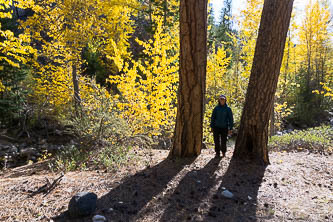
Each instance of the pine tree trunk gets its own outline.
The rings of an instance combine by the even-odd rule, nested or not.
[[[181,0],[180,5],[180,67],[178,97],[176,124],[175,129],[173,147],[170,152],[169,156],[187,157],[199,155],[202,147],[203,127],[205,86],[207,55],[207,0]]]
[[[259,162],[269,164],[268,149],[267,145],[268,141],[268,127],[270,118],[279,75],[280,71],[287,33],[291,15],[293,0],[265,0],[261,20],[258,37],[256,45],[254,58],[244,107],[242,115],[240,127],[235,145],[234,158],[247,159],[251,159],[255,162]]]

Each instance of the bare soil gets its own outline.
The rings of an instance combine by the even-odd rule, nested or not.
[[[61,174],[48,171],[47,161],[6,171],[0,173],[0,221],[92,221],[92,217],[96,214],[105,216],[108,221],[143,221],[147,222],[164,221],[228,221],[232,222],[263,221],[333,221],[333,158],[332,153],[320,154],[306,151],[298,152],[281,152],[275,151],[270,153],[271,164],[266,167],[231,160],[233,150],[230,147],[225,159],[215,159],[213,149],[204,149],[201,155],[195,159],[167,159],[168,150],[133,150],[137,156],[125,166],[115,172],[90,171],[72,172],[66,173],[59,184],[48,195],[40,194],[30,197],[31,192],[36,190],[46,183],[46,178],[51,182]],[[98,195],[97,208],[95,214],[88,217],[76,219],[68,219],[66,212],[69,201],[73,195],[82,191],[94,192]],[[234,198],[230,199],[223,196],[222,192],[226,189],[234,194]]]

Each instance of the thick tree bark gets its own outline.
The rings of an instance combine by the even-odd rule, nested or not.
[[[176,122],[173,146],[170,152],[170,156],[188,157],[192,156],[196,156],[200,154],[202,146],[203,129],[204,105],[205,86],[207,55],[207,0],[180,0],[180,67],[177,112]]]
[[[268,139],[268,129],[269,119],[271,115],[274,97],[276,91],[279,74],[282,61],[284,48],[292,10],[293,0],[265,0],[261,20],[258,37],[256,45],[254,58],[244,107],[242,115],[240,127],[237,138],[233,157],[243,159],[251,159],[256,162],[262,162],[269,165],[268,149],[267,147]]]

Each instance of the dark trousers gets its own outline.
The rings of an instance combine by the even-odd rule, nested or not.
[[[219,154],[221,150],[224,155],[226,152],[226,144],[227,140],[228,130],[227,128],[214,128],[213,130],[213,134],[215,146],[215,152]]]

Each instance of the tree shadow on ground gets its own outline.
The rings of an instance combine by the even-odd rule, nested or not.
[[[236,222],[257,221],[256,211],[257,209],[257,199],[259,188],[262,182],[266,166],[240,161],[233,158],[230,162],[229,166],[225,174],[223,175],[221,184],[213,198],[210,208],[203,221],[221,221]],[[230,199],[223,196],[221,192],[227,190],[234,194],[234,197]]]
[[[133,175],[123,179],[118,186],[111,188],[110,192],[101,197],[97,201],[97,209],[95,213],[104,215],[110,221],[135,221],[135,219],[140,210],[146,206],[149,202],[166,188],[168,183],[187,165],[191,164],[196,158],[176,159],[170,159],[168,158],[153,167],[145,169]],[[65,212],[53,219],[58,222],[63,221],[91,221],[91,216],[84,218],[80,218],[76,220],[69,218],[67,212]]]
[[[203,200],[207,198],[209,192],[217,183],[215,171],[219,168],[220,159],[217,158],[212,158],[205,166],[205,167],[199,170],[194,170],[187,173],[180,182],[175,190],[168,199],[169,200],[167,204],[166,209],[161,217],[160,221],[187,221],[196,220],[195,213],[196,215],[201,208],[208,208],[207,204]]]

